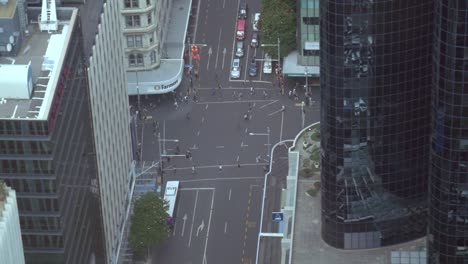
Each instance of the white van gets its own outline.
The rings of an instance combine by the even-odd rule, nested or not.
[[[255,13],[254,18],[253,25],[253,29],[254,31],[258,31],[258,25],[260,18],[260,13]]]
[[[265,53],[265,57],[263,67],[263,73],[267,74],[271,74],[272,72],[272,63],[271,56],[267,53]]]

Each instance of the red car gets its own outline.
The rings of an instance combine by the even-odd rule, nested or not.
[[[236,35],[236,39],[240,40],[244,40],[245,38],[245,32],[246,20],[240,19],[237,22],[237,28]]]

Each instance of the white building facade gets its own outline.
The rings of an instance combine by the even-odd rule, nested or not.
[[[119,1],[107,1],[104,6],[91,56],[88,69],[91,107],[93,115],[93,129],[97,162],[97,170],[99,181],[99,191],[102,204],[102,213],[105,241],[108,263],[114,263],[120,243],[122,228],[129,203],[130,168],[132,160],[131,140],[130,133],[126,68],[122,36],[122,29],[120,25],[121,17],[119,13],[120,5]]]
[[[17,203],[16,198],[16,192],[12,189],[3,184],[0,183],[0,186],[6,194],[6,198],[4,201],[0,200],[0,263],[7,263],[24,264],[25,262],[21,233]],[[2,193],[1,189],[0,193]]]
[[[190,0],[118,0],[121,18],[120,23],[122,30],[122,38],[124,43],[125,63],[127,69],[128,89],[129,95],[154,94],[160,94],[169,92],[174,90],[180,85],[183,76],[184,62],[185,39],[192,1]]]

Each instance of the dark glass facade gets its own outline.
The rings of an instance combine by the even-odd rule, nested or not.
[[[72,33],[50,112],[47,120],[22,120],[0,119],[0,177],[16,191],[26,263],[54,264],[63,263],[92,263],[91,258],[97,263],[105,263],[105,251],[103,245],[103,234],[99,195],[92,186],[97,186],[96,161],[92,131],[87,72],[84,65],[81,30],[77,19],[75,26],[71,27]]]
[[[321,53],[321,82],[322,188],[322,237],[330,246],[346,249],[373,248],[395,244],[424,236],[426,232],[429,161],[431,73],[432,27],[433,3],[429,0],[357,0],[353,1],[337,0],[321,0],[320,5],[321,29],[320,41]]]
[[[430,207],[428,245],[429,263],[439,264],[468,263],[468,2],[464,0],[438,0],[435,4],[434,20],[435,24],[433,48],[433,79],[432,102],[432,128],[431,163],[429,193]]]

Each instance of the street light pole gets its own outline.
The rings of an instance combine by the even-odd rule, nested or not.
[[[281,68],[280,53],[280,39],[278,36],[277,40],[278,56],[278,63],[280,70]]]
[[[267,147],[268,154],[267,152],[267,157],[270,157],[270,129],[271,128],[267,127],[267,135],[268,133],[267,140],[267,146],[268,148]]]
[[[305,70],[306,85],[305,89],[308,94],[309,93],[308,78],[308,69],[306,65]]]
[[[140,100],[139,85],[138,75],[138,71],[135,71],[136,77],[136,81],[137,95],[137,99],[138,111],[141,111],[140,104]]]

